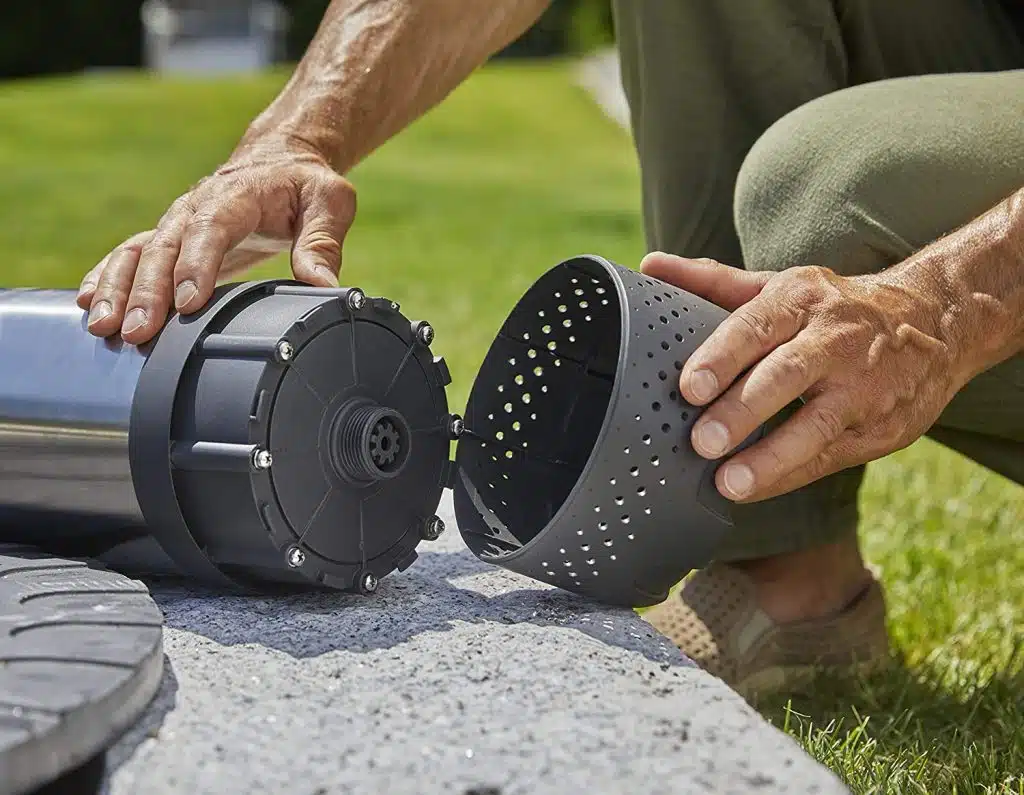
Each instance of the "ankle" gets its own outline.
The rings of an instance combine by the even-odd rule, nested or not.
[[[735,562],[730,564],[747,574],[753,581],[757,589],[759,606],[776,622],[783,623],[824,617],[840,611],[854,599],[871,579],[871,574],[866,568],[855,536],[837,542],[765,558]]]

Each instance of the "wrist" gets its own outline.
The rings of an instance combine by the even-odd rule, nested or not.
[[[948,348],[958,380],[965,384],[980,373],[1024,350],[1024,189],[1012,195],[991,210],[952,233],[927,246],[903,262],[879,274],[879,279],[916,295],[929,309],[936,338]]]

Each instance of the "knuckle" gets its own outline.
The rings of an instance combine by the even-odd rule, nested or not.
[[[143,255],[165,255],[178,250],[178,238],[167,233],[158,233],[147,243],[143,246],[142,251]]]
[[[817,407],[809,412],[807,418],[809,427],[819,442],[826,444],[830,443],[839,437],[846,428],[846,424],[840,414],[833,407]]]
[[[340,175],[332,173],[323,180],[321,191],[326,211],[335,219],[344,222],[349,222],[355,215],[357,203],[356,193],[350,182]]]
[[[733,315],[740,334],[752,345],[762,348],[770,344],[773,338],[772,322],[762,312],[749,310],[745,311],[740,310]]]
[[[341,245],[334,235],[325,230],[312,230],[306,234],[303,240],[303,248],[313,253],[321,256],[332,262],[332,263],[340,259],[341,249]]]
[[[784,351],[780,351],[775,361],[776,366],[774,372],[776,382],[780,384],[791,384],[795,382],[806,383],[812,380],[814,376],[814,368],[810,357],[807,353],[794,349],[788,349]]]

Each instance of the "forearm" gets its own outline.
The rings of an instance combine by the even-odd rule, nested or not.
[[[936,330],[937,337],[948,346],[960,370],[963,382],[1007,359],[1024,351],[1024,193],[1021,189],[978,218],[926,247],[903,263],[887,271],[883,278],[913,292],[925,291],[934,302],[941,319]]]
[[[343,173],[438,103],[492,55],[525,32],[550,4],[548,0],[333,0],[309,48],[283,91],[252,124],[238,148],[255,148],[268,139],[289,139],[324,156],[339,173]]]

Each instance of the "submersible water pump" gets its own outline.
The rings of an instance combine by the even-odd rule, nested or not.
[[[264,589],[275,584],[309,584],[371,593],[390,572],[410,566],[420,540],[437,538],[445,527],[434,511],[451,476],[450,441],[461,429],[461,419],[448,413],[446,387],[451,380],[444,359],[432,357],[433,327],[406,319],[397,303],[350,288],[324,290],[280,279],[222,287],[199,314],[172,317],[155,341],[139,348],[89,335],[72,291],[0,290],[0,542],[29,543],[58,553],[105,558],[131,572],[180,573],[220,586]]]
[[[714,488],[715,463],[693,451],[689,434],[702,409],[687,403],[677,389],[683,363],[728,314],[707,300],[601,258],[587,255],[565,261],[545,273],[516,304],[493,342],[473,385],[465,420],[447,410],[447,365],[431,354],[432,328],[406,319],[397,304],[352,288],[325,290],[279,280],[224,287],[198,315],[173,317],[155,341],[139,349],[89,335],[71,291],[0,291],[0,541],[31,543],[64,554],[99,555],[130,571],[168,569],[216,583],[263,589],[274,583],[310,583],[371,593],[384,575],[413,563],[420,540],[436,538],[445,526],[435,514],[444,487],[453,488],[458,525],[468,547],[483,560],[607,603],[635,606],[657,603],[690,570],[707,565],[731,524],[732,505]],[[449,460],[450,441],[460,438],[454,463]],[[761,428],[737,449],[761,437]]]

